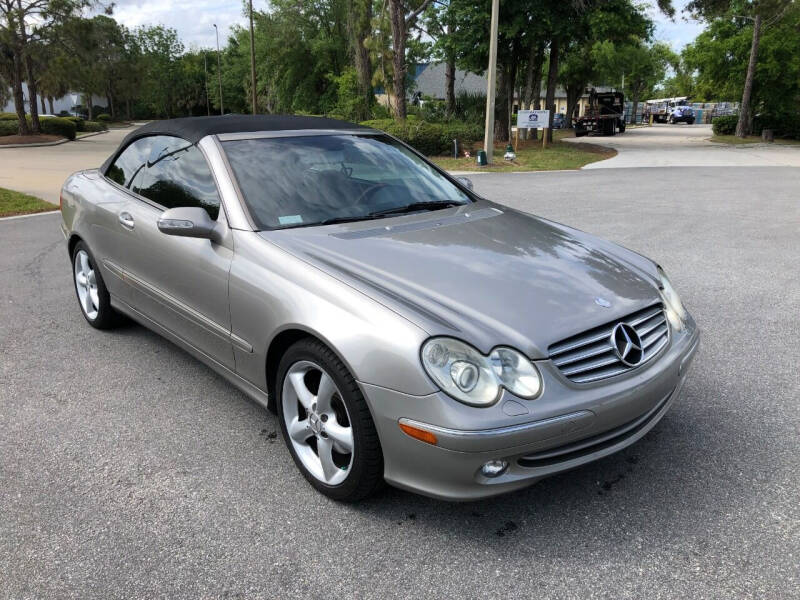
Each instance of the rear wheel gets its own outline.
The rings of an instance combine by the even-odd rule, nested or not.
[[[352,502],[365,498],[374,492],[383,482],[383,459],[379,439],[366,402],[352,375],[331,350],[317,340],[305,339],[294,344],[286,353],[281,361],[278,372],[277,399],[278,414],[284,439],[297,466],[307,480],[319,491],[335,500]]]
[[[689,125],[693,125],[695,121],[695,119],[694,118],[690,118],[687,122]]]
[[[82,313],[88,323],[98,329],[110,329],[119,324],[124,318],[111,307],[110,297],[94,258],[84,242],[80,241],[75,245],[72,256],[74,285]]]
[[[624,133],[626,129],[626,125],[624,121],[620,120],[619,123],[619,131],[620,133]]]

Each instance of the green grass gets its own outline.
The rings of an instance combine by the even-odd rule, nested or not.
[[[471,158],[430,157],[432,161],[442,168],[451,171],[478,171],[501,172],[524,171],[565,170],[578,169],[590,163],[610,158],[616,155],[616,150],[589,143],[568,143],[560,141],[562,138],[575,136],[572,130],[556,130],[553,143],[543,150],[541,140],[520,140],[517,150],[517,157],[514,163],[503,160],[506,144],[495,144],[493,166],[481,167],[476,164],[477,151],[473,151]]]
[[[734,135],[715,135],[708,139],[715,143],[738,145],[760,143],[762,142],[761,136],[749,136],[745,138],[740,138]],[[800,145],[800,140],[786,139],[780,139],[776,137],[773,143],[780,145]]]
[[[55,210],[59,207],[57,206],[26,194],[10,190],[4,188],[0,188],[0,217],[4,217],[25,214],[29,214]]]

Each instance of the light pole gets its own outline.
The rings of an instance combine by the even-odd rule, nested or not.
[[[492,0],[491,26],[489,56],[485,126],[485,137],[484,148],[488,164],[492,164],[493,146],[496,75],[497,51],[498,23],[499,11],[499,0]]]
[[[256,72],[255,63],[254,36],[253,13],[252,0],[249,0],[249,13],[250,31],[251,77],[252,99],[252,113],[254,116],[257,112]]]
[[[210,102],[208,92],[208,84],[207,61],[207,55],[204,49],[203,53],[204,59],[205,90],[206,101],[207,109],[207,113],[210,117]]]
[[[220,100],[220,114],[224,115],[223,93],[222,89],[221,70],[221,65],[219,43],[218,28],[216,24],[213,24],[216,34],[217,53],[218,71],[218,77]]]

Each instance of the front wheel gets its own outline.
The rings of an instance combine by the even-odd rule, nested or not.
[[[329,348],[317,340],[307,339],[296,343],[288,350],[281,361],[278,372],[277,399],[278,414],[284,439],[298,468],[313,487],[332,499],[349,502],[360,500],[372,494],[383,483],[383,457],[377,433],[365,400],[355,380],[344,365]]]

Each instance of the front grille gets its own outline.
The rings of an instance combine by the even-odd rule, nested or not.
[[[549,357],[564,376],[576,383],[589,383],[622,374],[640,366],[650,360],[667,345],[669,338],[669,329],[663,305],[657,304],[641,310],[627,316],[566,339],[550,346]],[[643,352],[641,362],[635,366],[628,366],[620,360],[611,341],[611,335],[614,328],[618,323],[626,323],[634,328],[641,341]]]

